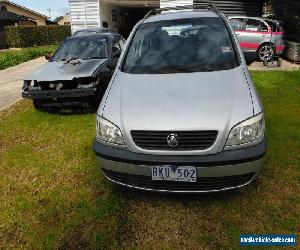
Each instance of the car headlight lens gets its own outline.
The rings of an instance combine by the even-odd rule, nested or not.
[[[124,145],[124,142],[121,131],[120,130],[117,126],[102,117],[98,116],[97,118],[97,122],[96,127],[97,137],[101,140],[112,143],[120,145]]]
[[[257,140],[263,137],[265,128],[265,125],[263,113],[260,113],[260,114],[253,117],[233,127],[228,137],[226,144],[226,146],[230,146],[239,145],[252,142]]]

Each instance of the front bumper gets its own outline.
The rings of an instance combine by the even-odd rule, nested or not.
[[[255,180],[263,165],[263,157],[266,151],[266,142],[265,138],[260,144],[251,147],[221,152],[217,154],[211,155],[172,156],[168,155],[152,155],[136,153],[106,145],[95,139],[93,146],[99,164],[103,169],[105,176],[111,181],[117,184],[133,188],[144,190],[166,192],[213,192],[239,188],[248,184]],[[151,165],[168,165],[197,166],[197,183],[187,183],[167,181],[151,181]]]
[[[96,94],[97,89],[95,88],[90,88],[88,89],[78,89],[58,90],[27,90],[22,92],[22,97],[25,98],[36,100],[47,99],[54,99],[67,98],[86,97],[91,96],[95,96]]]

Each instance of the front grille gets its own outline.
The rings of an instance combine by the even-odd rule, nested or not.
[[[217,137],[218,132],[214,130],[207,131],[131,131],[131,135],[135,144],[139,147],[144,149],[153,150],[175,150],[179,151],[196,150],[204,150],[210,148],[214,143]],[[170,146],[167,141],[168,136],[173,134],[177,135],[178,141],[178,145],[174,147]]]
[[[60,90],[75,89],[78,87],[74,81],[50,81],[48,82],[40,82],[36,83],[41,87],[41,90],[53,90],[55,91],[58,85],[58,84],[62,84],[62,88],[61,86]],[[52,89],[50,86],[50,84],[53,84],[54,86]]]
[[[222,189],[238,187],[246,184],[251,181],[255,174],[256,173],[249,173],[241,175],[228,176],[220,177],[198,177],[196,182],[192,183],[186,182],[162,181],[152,181],[151,176],[133,175],[120,173],[105,169],[103,169],[106,176],[110,179],[117,182],[139,188],[156,190],[177,191],[197,191],[201,192],[222,190]]]
[[[75,78],[72,80],[68,80],[50,81],[43,81],[37,82],[36,81],[35,86],[37,85],[40,86],[42,90],[56,90],[58,84],[62,84],[61,90],[64,90],[77,89],[78,85],[87,85],[92,83],[96,81],[98,79],[90,77],[86,77],[84,78]],[[50,84],[54,85],[54,87],[52,87],[51,89]]]

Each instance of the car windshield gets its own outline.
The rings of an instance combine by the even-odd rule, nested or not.
[[[98,36],[81,36],[83,37],[78,37],[66,40],[59,48],[53,57],[53,61],[63,61],[69,59],[81,59],[85,60],[92,59],[102,59],[108,57],[107,40],[105,38]]]
[[[157,22],[145,23],[140,26],[136,32],[128,50],[122,69],[125,73],[140,74],[158,74],[196,72],[205,72],[231,69],[237,66],[234,47],[226,26],[221,18],[206,17],[204,18],[198,18],[162,21]]]

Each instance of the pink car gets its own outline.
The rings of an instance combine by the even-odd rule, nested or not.
[[[256,17],[233,16],[228,18],[234,30],[240,41],[241,47],[245,53],[250,52],[255,52],[257,56],[260,61],[269,61],[276,55],[281,55],[284,49],[283,30],[277,21],[273,20]]]

